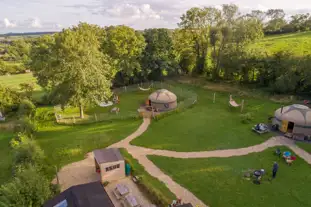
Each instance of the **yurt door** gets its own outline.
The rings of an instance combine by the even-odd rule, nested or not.
[[[285,133],[287,132],[288,125],[288,121],[284,120],[282,122],[282,126],[280,130],[281,131]]]

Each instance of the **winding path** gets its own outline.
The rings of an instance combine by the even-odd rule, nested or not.
[[[131,141],[145,132],[150,124],[151,120],[148,118],[144,118],[143,122],[137,130],[132,134],[123,140],[117,143],[110,146],[111,147],[121,148],[125,148],[140,164],[144,166],[145,170],[151,175],[155,177],[166,184],[169,189],[179,198],[182,198],[184,203],[190,203],[194,206],[208,206],[199,199],[189,191],[185,188],[181,186],[177,183],[171,178],[163,172],[154,164],[147,158],[147,155],[154,155],[185,159],[192,158],[199,158],[222,157],[226,157],[239,156],[246,155],[250,153],[259,152],[266,150],[268,148],[278,146],[286,146],[288,147],[308,163],[311,164],[311,155],[297,146],[293,141],[281,136],[273,137],[266,141],[262,143],[257,145],[244,148],[223,150],[208,151],[194,152],[179,152],[164,150],[158,150],[135,146],[130,144]]]
[[[158,150],[130,145],[131,141],[145,132],[148,128],[151,122],[150,118],[144,118],[143,122],[135,132],[119,142],[108,147],[111,148],[125,148],[145,169],[149,174],[163,182],[171,191],[173,193],[185,203],[190,203],[194,206],[198,206],[203,207],[208,205],[205,204],[188,190],[177,183],[170,177],[163,172],[147,158],[147,155],[154,155],[185,159],[192,158],[228,157],[246,155],[250,153],[265,151],[268,148],[278,146],[286,146],[288,147],[308,163],[311,164],[311,155],[302,149],[295,145],[294,141],[281,136],[273,137],[263,143],[253,146],[243,148],[235,149],[193,152],[179,152],[164,150]],[[62,168],[58,173],[62,179],[61,181],[62,189],[66,189],[74,184],[81,184],[78,182],[90,182],[99,179],[98,175],[90,176],[94,170],[93,157],[93,153],[88,153],[86,159],[68,165]],[[79,170],[82,166],[84,170]]]

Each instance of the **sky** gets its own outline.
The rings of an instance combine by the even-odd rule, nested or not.
[[[239,6],[241,12],[246,12],[255,9],[263,10],[264,11],[270,8],[279,8],[284,9],[288,16],[297,13],[302,13],[311,12],[311,0],[297,0],[293,1],[285,0],[195,0],[0,0],[0,33],[17,32],[54,31],[58,31],[62,29],[82,22],[86,22],[103,26],[114,25],[125,25],[130,26],[136,29],[142,29],[155,27],[176,28],[182,14],[192,7],[202,6],[211,6],[220,7],[220,5],[233,3]]]

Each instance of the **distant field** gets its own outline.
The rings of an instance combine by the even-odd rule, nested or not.
[[[301,33],[287,34],[281,35],[277,35],[269,36],[250,46],[252,47],[249,48],[261,48],[266,49],[268,54],[272,54],[276,52],[283,51],[289,51],[293,53],[294,55],[299,56],[310,54],[311,54],[311,32],[303,32]]]
[[[5,86],[17,89],[19,88],[19,84],[24,83],[32,83],[36,84],[35,88],[35,90],[41,90],[40,86],[36,83],[36,78],[30,73],[26,73],[28,74],[22,74],[6,76],[0,76],[0,84],[1,84]]]

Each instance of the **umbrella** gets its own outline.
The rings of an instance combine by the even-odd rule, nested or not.
[[[291,152],[287,151],[286,152],[285,151],[283,155],[287,157],[290,157],[291,156]]]

